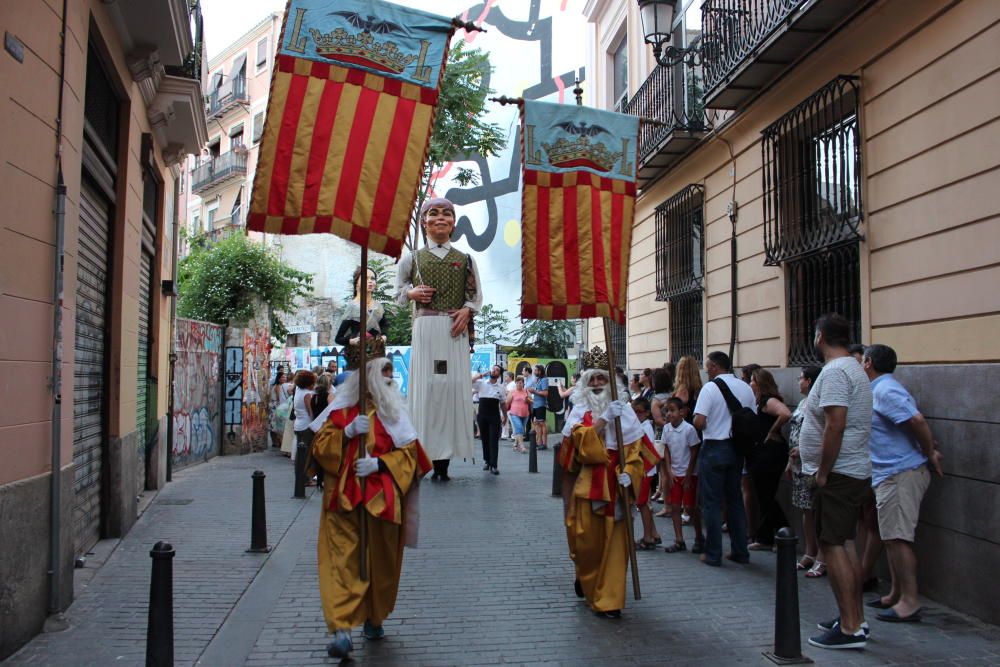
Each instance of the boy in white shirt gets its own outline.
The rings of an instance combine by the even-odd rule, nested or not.
[[[680,398],[672,397],[667,402],[667,423],[663,429],[662,436],[665,446],[666,469],[668,473],[668,479],[664,480],[665,488],[669,488],[669,497],[667,501],[672,507],[672,518],[675,535],[675,544],[664,547],[664,552],[671,553],[688,550],[683,539],[681,509],[685,509],[690,516],[690,522],[695,531],[695,542],[691,553],[702,553],[704,549],[704,542],[697,505],[696,493],[698,482],[695,472],[700,444],[700,439],[695,428],[684,419],[688,408]]]

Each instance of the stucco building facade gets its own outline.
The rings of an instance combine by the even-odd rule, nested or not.
[[[1000,377],[1000,300],[1000,201],[995,196],[1000,168],[1000,5],[986,0],[787,0],[779,3],[744,0],[677,0],[663,66],[658,66],[644,37],[637,3],[624,0],[588,0],[584,10],[591,25],[588,104],[647,117],[640,139],[640,189],[631,251],[627,327],[615,331],[613,344],[629,368],[655,367],[683,355],[732,350],[736,365],[755,363],[775,369],[790,404],[800,398],[793,381],[799,367],[814,362],[812,322],[822,312],[839,311],[854,322],[857,342],[891,344],[903,364],[897,372],[928,417],[945,457],[946,478],[934,482],[924,502],[918,539],[922,592],[995,623],[1000,621],[995,603],[973,570],[1000,562],[1000,524],[991,508],[1000,503],[1000,404],[990,388]],[[589,340],[603,341],[601,323],[592,321]]]
[[[7,379],[0,387],[0,562],[0,660],[41,629],[46,616],[65,609],[72,600],[74,560],[84,558],[98,539],[123,535],[135,522],[140,494],[163,485],[167,472],[167,413],[178,184],[183,159],[206,143],[207,135],[201,86],[201,14],[196,1],[162,0],[134,3],[111,0],[11,0],[0,5],[6,48],[0,55],[0,80],[4,82],[0,203],[5,213],[0,235],[0,305],[5,315],[0,337],[0,359]]]

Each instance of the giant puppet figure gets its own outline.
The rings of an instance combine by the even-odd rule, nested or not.
[[[471,458],[473,454],[473,427],[471,418],[469,322],[482,305],[482,290],[477,268],[472,257],[454,248],[449,241],[456,222],[454,205],[446,199],[433,197],[424,203],[420,211],[420,221],[426,236],[427,245],[401,259],[397,272],[396,287],[397,301],[402,305],[415,302],[408,398],[414,425],[434,466],[433,480],[448,481],[449,459],[454,458]]]
[[[352,373],[330,404],[310,426],[317,432],[313,444],[313,458],[326,472],[318,544],[318,577],[324,617],[333,638],[326,648],[330,657],[347,658],[353,649],[350,630],[363,623],[363,636],[371,641],[384,637],[383,621],[393,609],[398,590],[404,547],[416,544],[417,492],[420,478],[432,468],[405,409],[403,398],[395,385],[391,360],[382,357],[367,362],[367,415],[360,414],[358,402],[361,372]],[[366,576],[359,567],[362,557],[366,563]]]
[[[577,595],[585,598],[592,610],[601,617],[618,618],[625,604],[627,564],[629,559],[628,543],[634,538],[626,529],[625,513],[632,510],[622,502],[619,485],[634,492],[639,489],[646,473],[655,466],[659,458],[644,432],[631,406],[624,400],[612,401],[608,372],[599,368],[584,371],[573,393],[573,409],[563,430],[564,440],[559,453],[560,463],[564,467],[563,492],[566,531],[570,555],[575,565]],[[614,417],[620,417],[624,445],[618,444],[614,426]],[[628,396],[623,386],[620,394]]]

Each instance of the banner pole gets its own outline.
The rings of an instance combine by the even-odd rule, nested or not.
[[[360,366],[358,370],[359,376],[359,395],[358,399],[360,415],[367,415],[367,348],[368,326],[368,249],[367,245],[361,245],[361,273],[359,277],[360,312],[359,351]],[[368,581],[368,569],[367,565],[368,547],[367,520],[365,506],[365,493],[366,479],[360,477],[361,501],[358,506],[359,514],[359,577],[361,581]],[[358,454],[367,457],[367,435],[362,435],[360,438]]]
[[[634,540],[633,525],[629,488],[619,485],[619,493],[624,505],[624,512],[626,547],[629,558],[634,597],[635,600],[640,600],[641,596],[637,565],[636,550]],[[611,342],[611,319],[606,317],[603,320],[610,379],[611,397],[613,401],[618,400],[618,390],[614,351]],[[624,450],[623,435],[620,417],[615,417],[614,424],[621,466],[624,470]]]

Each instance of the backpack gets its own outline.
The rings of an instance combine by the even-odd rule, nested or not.
[[[735,448],[745,457],[750,456],[759,434],[759,422],[756,414],[749,408],[742,405],[732,392],[723,379],[716,378],[712,381],[719,389],[728,407],[732,421],[731,436]]]

